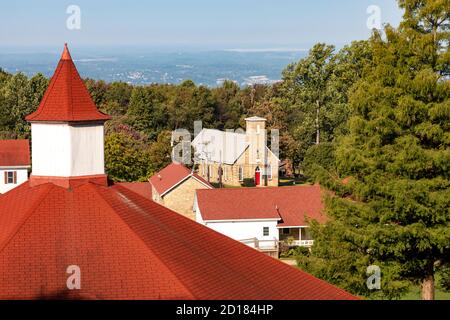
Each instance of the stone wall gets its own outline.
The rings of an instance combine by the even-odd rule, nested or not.
[[[257,164],[249,164],[250,160],[250,149],[247,149],[236,161],[233,165],[225,164],[221,164],[224,171],[222,183],[225,185],[232,186],[240,186],[244,184],[248,181],[254,182],[255,172]],[[209,181],[212,183],[219,183],[219,163],[208,163],[210,164],[200,163],[199,166],[198,174],[208,181],[207,166],[210,168],[210,174]],[[272,167],[272,179],[267,179],[266,184],[268,186],[278,186],[279,180],[278,167],[279,169],[279,160],[270,152],[268,152],[268,162]],[[243,181],[240,181],[239,176],[239,167],[242,166],[244,173]]]
[[[195,191],[197,189],[207,189],[207,187],[194,178],[190,177],[170,192],[163,196],[162,202],[163,203],[159,202],[168,208],[193,220],[195,220],[195,213],[193,210]]]

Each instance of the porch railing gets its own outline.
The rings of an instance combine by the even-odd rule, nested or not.
[[[277,239],[269,240],[260,240],[256,238],[252,238],[250,239],[246,239],[240,240],[240,242],[256,249],[261,250],[278,250],[279,246],[279,243]]]

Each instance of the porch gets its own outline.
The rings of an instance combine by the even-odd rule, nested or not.
[[[288,227],[284,228],[279,228],[279,236],[280,242],[289,247],[299,246],[306,247],[310,247],[314,244],[314,240],[313,240],[308,227]]]
[[[251,239],[246,239],[240,240],[240,242],[249,246],[253,248],[274,258],[278,259],[279,251],[279,243],[278,239],[274,238],[273,240],[260,240],[257,238],[249,238]]]

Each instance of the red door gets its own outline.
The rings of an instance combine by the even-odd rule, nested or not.
[[[259,167],[257,167],[255,171],[255,185],[258,186],[260,185],[261,181],[261,173]]]

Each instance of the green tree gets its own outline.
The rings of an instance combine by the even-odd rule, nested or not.
[[[126,83],[122,82],[112,82],[107,88],[105,95],[105,100],[101,108],[107,113],[114,116],[118,115],[121,116],[126,114],[131,97],[132,91],[132,86]]]
[[[161,132],[158,136],[156,141],[151,144],[149,151],[149,176],[151,176],[165,167],[172,162],[171,155],[172,149],[171,144],[171,140],[172,132],[167,130]]]
[[[339,136],[348,133],[347,121],[350,114],[348,96],[357,80],[361,78],[363,70],[371,63],[372,53],[367,41],[355,41],[350,45],[346,46],[337,53],[333,52],[335,47],[323,44],[317,44],[310,51],[307,57],[301,59],[298,63],[289,65],[283,72],[283,82],[280,88],[274,87],[278,92],[275,96],[277,102],[287,105],[284,109],[285,116],[289,133],[288,137],[297,144],[284,145],[283,150],[286,155],[289,151],[296,150],[297,154],[291,158],[294,164],[302,161],[307,151],[311,146],[326,142],[333,142]]]
[[[212,94],[215,100],[215,116],[214,114],[216,120],[215,127],[219,129],[237,129],[239,126],[241,118],[244,113],[244,108],[241,94],[241,90],[239,86],[235,83],[231,81],[225,81],[222,86],[212,89]]]
[[[450,251],[450,109],[449,55],[448,51],[450,2],[443,0],[405,0],[399,2],[401,8],[406,10],[403,21],[397,30],[387,25],[384,36],[376,32],[370,41],[373,55],[373,64],[364,71],[362,79],[356,85],[350,96],[350,103],[352,115],[349,121],[349,134],[339,139],[336,151],[336,165],[341,177],[351,177],[345,185],[330,174],[317,175],[329,186],[333,186],[339,197],[333,197],[327,201],[327,211],[331,220],[324,226],[314,225],[313,230],[316,240],[310,259],[304,258],[303,265],[312,264],[315,273],[330,281],[359,294],[381,297],[394,298],[404,293],[409,282],[420,284],[423,299],[434,299],[434,274],[449,263]],[[366,267],[372,263],[381,267],[382,279],[381,291],[369,292],[365,287]]]
[[[94,103],[98,106],[100,106],[105,102],[106,98],[106,94],[108,86],[103,80],[99,80],[99,81],[91,79],[85,79],[85,84],[89,92]]]
[[[314,138],[315,144],[319,144],[321,140],[321,133],[325,136],[326,132],[320,132],[326,124],[326,110],[330,108],[330,81],[333,70],[332,59],[335,47],[323,44],[316,44],[310,51],[308,56],[297,63],[289,66],[283,73],[283,78],[286,88],[285,92],[298,109],[300,123],[297,128],[297,136],[304,140],[304,146],[305,150],[310,146]]]
[[[25,120],[25,116],[35,111],[39,104],[48,85],[48,81],[42,74],[38,74],[29,80],[23,73],[19,73],[13,76],[5,78],[3,85],[0,89],[0,94],[2,102],[2,107],[0,110],[0,126],[3,130],[2,135],[5,138],[28,138],[30,134],[30,129],[28,124]]]
[[[152,86],[143,87],[137,86],[133,88],[127,113],[127,123],[137,130],[146,133],[151,140],[156,138],[159,133],[167,127],[168,118],[169,118],[167,110],[167,100],[165,95],[158,85],[150,85]]]
[[[213,120],[215,107],[215,102],[210,90],[204,86],[197,87],[192,81],[184,81],[181,85],[176,87],[174,96],[170,101],[169,109],[171,120],[169,129],[176,129],[183,128],[192,131],[194,126],[194,121],[202,120],[205,127],[207,127],[213,124]]]
[[[318,145],[315,145],[309,148],[306,153],[303,162],[304,171],[305,175],[309,177],[313,177],[317,174],[318,170],[322,169],[328,172],[332,173],[336,173],[335,144],[330,142],[325,142]]]
[[[146,181],[149,176],[149,146],[146,139],[139,134],[128,127],[121,125],[118,130],[109,134],[105,137],[105,168],[108,175],[114,182],[123,182]]]

